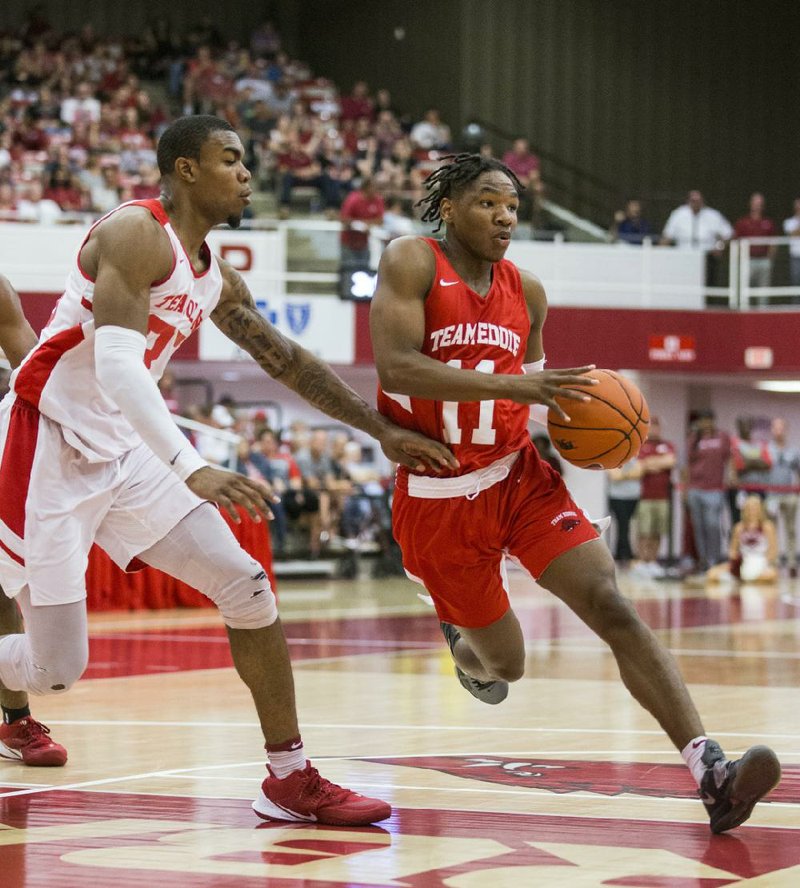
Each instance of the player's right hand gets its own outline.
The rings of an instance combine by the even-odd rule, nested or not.
[[[569,421],[569,416],[555,399],[556,395],[564,399],[580,401],[588,401],[590,397],[580,390],[569,389],[569,386],[579,385],[583,386],[597,384],[598,380],[584,375],[594,369],[596,365],[586,365],[575,368],[544,370],[520,376],[513,377],[509,399],[518,403],[541,403],[552,409],[565,421]]]
[[[240,523],[241,519],[236,509],[236,505],[241,506],[255,522],[260,522],[262,517],[270,520],[273,516],[268,504],[280,501],[268,483],[253,481],[235,472],[206,466],[192,473],[184,482],[199,497],[216,503],[226,510],[234,522]]]

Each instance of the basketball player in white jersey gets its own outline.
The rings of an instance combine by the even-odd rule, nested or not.
[[[150,564],[201,590],[218,605],[226,626],[235,667],[252,694],[266,742],[270,765],[253,809],[264,818],[346,825],[368,824],[389,817],[390,805],[330,784],[306,760],[297,722],[291,666],[273,594],[262,568],[241,549],[212,502],[219,504],[237,520],[237,504],[257,520],[268,512],[263,488],[241,476],[207,466],[173,422],[155,384],[175,349],[208,317],[269,373],[329,415],[375,436],[389,459],[417,468],[452,468],[458,463],[445,446],[395,426],[366,404],[319,359],[281,335],[260,314],[239,273],[211,254],[204,240],[212,226],[225,222],[237,227],[251,191],[241,141],[226,121],[206,115],[178,119],[162,134],[157,151],[163,191],[160,200],[131,202],[107,215],[92,228],[78,251],[66,288],[37,344],[11,376],[11,390],[0,406],[0,584],[21,606],[26,632],[0,638],[0,686],[39,695],[64,692],[82,675],[89,657],[84,577],[90,548],[95,540],[123,569]]]
[[[15,692],[0,688],[0,707],[2,711],[2,721],[0,725],[0,757],[21,762],[30,766],[62,766],[67,761],[67,750],[50,736],[50,730],[31,716],[27,693],[19,691]],[[15,368],[36,344],[37,338],[22,312],[17,294],[7,279],[0,275],[0,347],[11,367]],[[5,595],[0,588],[0,635],[22,632],[20,615],[16,603]]]

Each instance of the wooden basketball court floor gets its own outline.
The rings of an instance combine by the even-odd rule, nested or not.
[[[499,888],[534,886],[640,886],[644,888],[796,888],[800,883],[800,588],[706,590],[623,578],[622,585],[679,661],[711,734],[733,755],[760,741],[773,745],[784,763],[784,781],[745,826],[729,835],[711,836],[706,815],[683,763],[652,719],[630,699],[618,678],[612,656],[577,620],[522,573],[511,573],[512,595],[529,643],[528,677],[513,686],[507,702],[492,708],[473,699],[458,684],[435,617],[405,579],[281,583],[281,608],[292,650],[305,746],[326,777],[392,802],[393,817],[379,826],[355,829],[261,823],[249,808],[264,771],[260,734],[246,691],[235,676],[215,611],[101,614],[92,617],[91,665],[84,679],[66,696],[34,700],[36,714],[69,749],[70,760],[64,769],[35,769],[0,761],[0,884],[3,888],[166,885],[205,888],[380,886]]]

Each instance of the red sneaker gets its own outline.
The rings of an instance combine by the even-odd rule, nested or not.
[[[270,768],[257,798],[252,806],[256,814],[263,819],[308,822],[341,826],[361,826],[384,820],[392,814],[390,805],[382,801],[360,795],[327,780],[307,761],[305,769],[294,771],[283,779],[276,778]]]
[[[67,750],[49,738],[50,729],[29,716],[9,724],[0,723],[0,757],[9,759],[20,760],[27,766],[49,766],[54,767],[63,766],[67,760]]]

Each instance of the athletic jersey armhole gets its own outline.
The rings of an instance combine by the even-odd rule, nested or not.
[[[107,213],[99,219],[92,225],[78,248],[76,263],[78,270],[83,278],[91,283],[95,283],[95,279],[90,276],[84,269],[81,262],[82,251],[95,229],[104,221],[120,210],[130,207],[141,207],[149,211],[165,230],[169,222],[169,218],[159,199],[146,199],[142,200],[125,202]],[[151,282],[151,287],[159,286],[167,281],[174,272],[177,264],[177,253],[171,238],[168,237],[172,254],[172,264],[168,273],[161,279]]]

